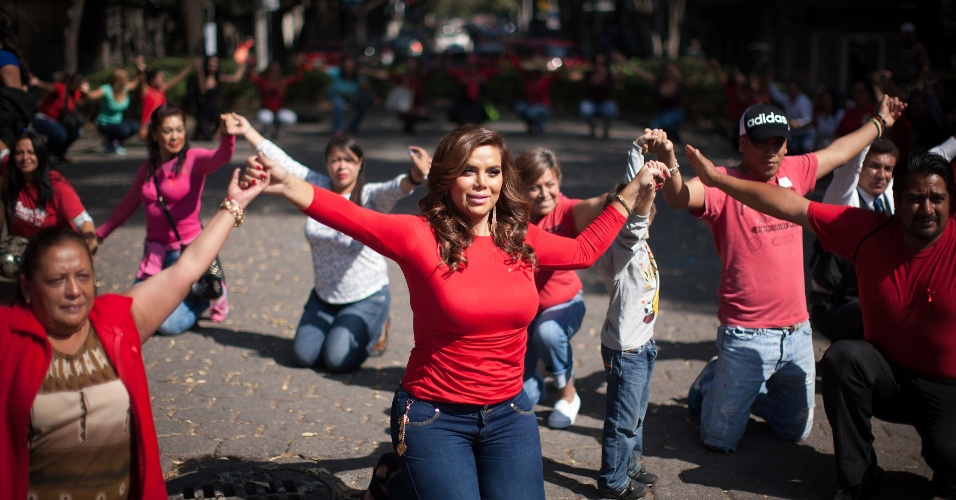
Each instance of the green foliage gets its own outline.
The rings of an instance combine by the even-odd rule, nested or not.
[[[687,83],[685,109],[689,120],[731,131],[733,123],[727,117],[723,91],[704,61],[684,57],[677,62]],[[614,66],[619,78],[613,93],[624,117],[637,115],[645,120],[656,112],[652,85],[633,71],[632,67],[640,67],[659,75],[666,63],[665,59],[643,60],[634,59],[625,65]],[[291,108],[316,109],[321,103],[331,79],[322,71],[313,70],[305,73],[304,80],[288,87],[285,101]],[[485,90],[488,99],[501,109],[509,109],[522,94],[522,81],[516,70],[507,68],[489,82]],[[259,107],[257,88],[245,77],[240,83],[223,83],[221,87],[221,109],[247,113]],[[556,109],[576,114],[578,104],[584,92],[584,82],[561,78],[552,85],[552,102]],[[456,97],[459,90],[457,83],[439,70],[428,81],[425,88],[426,104],[434,106],[446,106]],[[150,67],[165,70],[168,78],[192,61],[187,58],[163,58],[151,61]],[[394,83],[389,80],[369,78],[369,86],[372,93],[382,102]],[[167,91],[167,101],[185,105],[186,87],[185,80]],[[113,69],[108,69],[87,76],[92,89],[106,83]],[[136,91],[128,116],[139,116],[141,105]],[[222,74],[232,74],[236,68],[236,63],[225,58],[222,62]],[[136,68],[129,64],[125,69],[135,76]],[[402,71],[399,66],[389,71]]]

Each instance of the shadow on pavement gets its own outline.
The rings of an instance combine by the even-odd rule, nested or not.
[[[244,331],[238,331],[215,327],[205,327],[198,325],[189,330],[194,333],[211,339],[220,345],[237,347],[254,351],[258,353],[260,357],[272,359],[280,366],[292,368],[299,367],[293,362],[292,351],[292,340],[278,337],[273,335]]]

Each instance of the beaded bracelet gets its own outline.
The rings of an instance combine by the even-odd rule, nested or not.
[[[219,207],[229,212],[233,216],[235,220],[234,227],[240,227],[244,219],[244,213],[242,209],[236,201],[232,199],[227,197],[223,201]]]
[[[869,121],[874,124],[877,130],[878,134],[878,139],[882,137],[884,132],[884,126],[878,118],[879,117],[873,116],[875,117],[871,117]]]
[[[629,215],[630,215],[634,212],[633,211],[630,206],[620,194],[615,194],[614,198],[621,203]]]

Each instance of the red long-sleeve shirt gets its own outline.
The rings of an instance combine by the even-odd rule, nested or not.
[[[491,237],[478,237],[464,253],[468,263],[463,270],[452,272],[440,261],[437,241],[431,228],[421,216],[383,214],[359,207],[343,197],[316,187],[312,205],[303,212],[321,223],[350,236],[399,264],[408,283],[415,341],[402,382],[403,388],[415,397],[432,401],[482,405],[500,402],[516,395],[522,388],[527,328],[538,310],[538,297],[532,269],[525,265],[509,262],[509,256],[495,246]],[[590,266],[601,256],[617,235],[625,219],[615,208],[609,207],[575,239],[558,237],[529,224],[526,242],[532,246],[542,267],[572,269]]]

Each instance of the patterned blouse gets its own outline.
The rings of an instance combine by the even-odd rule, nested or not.
[[[309,218],[306,223],[305,234],[311,248],[315,280],[315,290],[320,299],[331,304],[348,304],[367,298],[389,284],[386,260],[381,255],[350,237]],[[388,213],[402,197],[409,196],[399,187],[404,173],[386,182],[365,184],[362,195],[363,206],[381,213]],[[291,174],[323,189],[331,189],[332,184],[329,177],[308,168],[287,155],[283,150],[270,141],[264,140],[256,149],[282,166]]]

